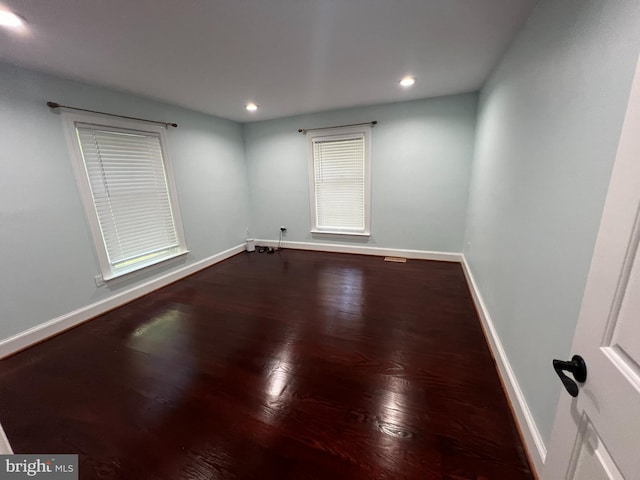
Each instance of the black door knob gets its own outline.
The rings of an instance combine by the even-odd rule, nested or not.
[[[581,356],[577,355],[574,355],[571,361],[564,361],[553,359],[553,368],[560,378],[565,388],[570,395],[576,398],[579,392],[578,386],[575,381],[583,383],[586,381],[587,375],[587,371],[586,364]],[[564,371],[572,373],[575,380],[573,380],[564,373]]]

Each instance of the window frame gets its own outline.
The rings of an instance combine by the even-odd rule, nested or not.
[[[187,254],[189,250],[187,248],[172,165],[170,160],[165,127],[137,121],[116,119],[97,114],[90,114],[62,111],[61,116],[63,122],[67,146],[69,150],[74,174],[90,229],[103,280],[108,281],[138,272],[147,268]],[[177,251],[145,261],[135,263],[127,268],[121,268],[116,270],[110,262],[90,184],[79,140],[76,131],[76,124],[90,125],[114,131],[123,130],[141,134],[157,135],[159,139],[170,205],[178,242]]]
[[[318,130],[311,130],[307,131],[308,153],[308,167],[309,177],[311,233],[347,236],[370,236],[371,227],[371,125],[361,125],[363,126],[340,127]],[[320,227],[318,223],[316,199],[314,143],[318,142],[336,140],[347,140],[364,137],[364,180],[365,184],[364,215],[365,222],[364,229],[332,228]]]

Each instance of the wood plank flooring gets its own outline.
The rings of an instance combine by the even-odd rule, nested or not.
[[[0,418],[15,453],[79,453],[81,479],[331,479],[532,479],[531,474],[459,264],[411,260],[404,264],[385,262],[379,257],[284,250],[275,254],[243,253],[0,362]]]

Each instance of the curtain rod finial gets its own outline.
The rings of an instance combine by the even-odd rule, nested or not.
[[[55,102],[48,101],[47,103],[46,103],[48,107],[53,108],[59,108],[60,106],[61,105]]]

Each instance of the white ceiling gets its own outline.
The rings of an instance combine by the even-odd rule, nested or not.
[[[0,4],[27,19],[27,31],[19,33],[0,28],[0,59],[71,78],[128,91],[241,122],[260,120],[344,107],[416,99],[478,90],[535,4],[534,0],[0,0]],[[407,73],[418,79],[412,88],[404,90],[396,82]],[[245,111],[243,105],[251,100],[261,107],[255,114]]]

